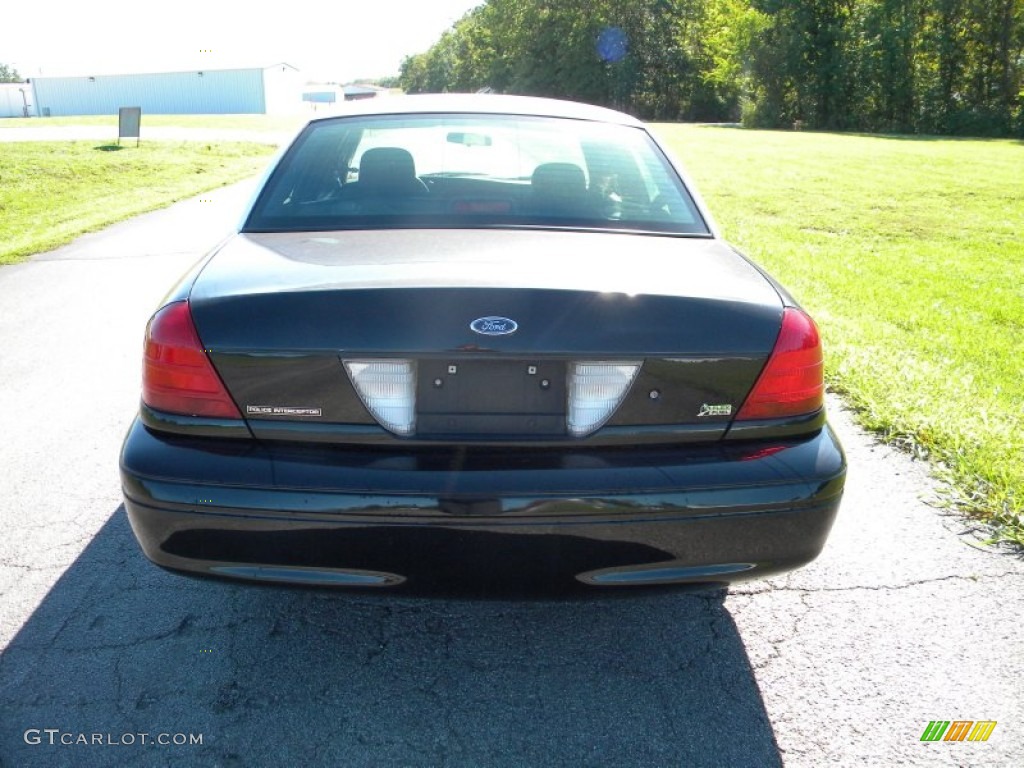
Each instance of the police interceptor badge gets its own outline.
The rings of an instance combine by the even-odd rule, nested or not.
[[[697,415],[698,417],[715,416],[730,416],[732,413],[732,404],[720,404],[716,405],[702,404],[702,405]]]

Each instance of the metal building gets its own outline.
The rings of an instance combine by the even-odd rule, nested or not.
[[[390,89],[372,85],[360,84],[339,85],[331,83],[329,84],[316,84],[308,86],[302,94],[303,101],[312,107],[314,112],[320,104],[330,108],[343,101],[350,101],[385,96],[390,93]]]
[[[178,72],[70,77],[32,77],[33,102],[39,116],[114,114],[123,106],[141,106],[144,114],[265,114],[295,112],[302,107],[302,81],[297,69],[285,63],[279,63],[265,68],[197,70]]]

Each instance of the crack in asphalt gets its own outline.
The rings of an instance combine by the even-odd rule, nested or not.
[[[975,583],[1000,580],[1009,577],[1024,577],[1024,572],[1017,570],[996,574],[988,574],[972,576],[954,575],[917,580],[895,585],[858,585],[838,587],[823,587],[817,588],[782,586],[767,586],[763,588],[751,589],[730,589],[730,596],[746,596],[790,592],[798,594],[808,594],[838,592],[877,591],[898,591],[924,585],[953,581],[961,581]]]
[[[773,626],[781,635],[776,639],[761,636],[767,647],[767,653],[759,660],[749,659],[755,674],[763,672],[784,656],[782,646],[801,636],[800,629],[802,623],[812,611],[812,607],[806,603],[810,593],[789,590],[798,596],[800,609],[787,612],[780,612],[780,616]]]
[[[141,636],[118,642],[91,644],[66,644],[60,641],[60,637],[69,626],[74,624],[90,611],[91,605],[80,605],[70,611],[48,642],[38,643],[15,642],[10,645],[8,649],[21,651],[60,650],[67,652],[98,651],[112,650],[117,651],[162,641],[173,637],[187,634],[194,623],[194,616],[189,612],[172,628],[155,634]],[[104,616],[94,616],[88,625],[90,629],[103,624]],[[224,625],[216,629],[231,629],[230,625]],[[74,635],[77,640],[81,635]]]
[[[0,568],[18,569],[26,572],[33,571],[44,570],[43,568],[14,562],[8,562],[6,558],[0,558]],[[50,569],[53,570],[61,566],[51,566]]]

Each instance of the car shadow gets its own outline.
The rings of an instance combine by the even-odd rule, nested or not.
[[[120,506],[44,599],[0,657],[0,766],[202,765],[603,765],[782,765],[779,751],[742,640],[724,603],[725,591],[644,593],[625,599],[472,600],[301,590],[188,579],[163,572],[143,559]]]

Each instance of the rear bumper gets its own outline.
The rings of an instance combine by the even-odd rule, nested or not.
[[[675,448],[584,451],[386,452],[172,436],[153,433],[136,420],[126,439],[120,465],[127,515],[146,556],[163,567],[197,574],[289,583],[471,592],[587,585],[596,587],[693,583],[716,584],[764,576],[804,565],[820,553],[838,509],[847,467],[840,447],[828,426],[812,437],[764,445],[720,444]]]

